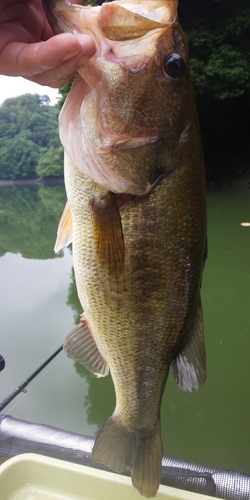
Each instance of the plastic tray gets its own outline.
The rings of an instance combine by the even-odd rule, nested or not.
[[[8,460],[0,466],[0,496],[1,500],[143,500],[143,497],[132,487],[130,478],[113,473],[104,471],[34,454],[25,454],[14,457]],[[200,500],[212,499],[210,497],[203,495],[192,493],[161,485],[157,494],[156,500]]]

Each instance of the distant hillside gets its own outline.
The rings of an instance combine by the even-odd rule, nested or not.
[[[59,176],[63,175],[63,148],[60,142],[58,132],[58,115],[59,111],[57,106],[50,106],[48,96],[43,96],[27,94],[21,96],[5,100],[0,107],[0,179],[3,180],[29,179],[38,177]]]

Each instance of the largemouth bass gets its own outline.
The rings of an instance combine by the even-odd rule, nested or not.
[[[116,392],[116,408],[97,436],[92,453],[93,461],[102,462],[120,473],[130,467],[133,485],[146,497],[155,496],[160,482],[162,451],[160,416],[161,401],[170,366],[180,388],[185,391],[198,390],[206,380],[205,353],[200,289],[206,250],[206,210],[203,156],[199,128],[189,70],[187,41],[177,20],[177,0],[120,0],[97,7],[82,7],[58,2],[48,14],[55,30],[90,34],[97,46],[96,54],[85,67],[81,67],[60,115],[59,127],[61,140],[65,150],[65,182],[68,200],[59,226],[56,251],[73,241],[73,258],[78,294],[84,311],[80,323],[67,337],[64,348],[69,354],[98,376],[106,376],[110,370]]]

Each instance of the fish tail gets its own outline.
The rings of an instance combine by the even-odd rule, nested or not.
[[[131,476],[133,485],[140,493],[140,494],[149,498],[155,496],[159,487],[161,476],[161,470],[163,451],[161,437],[160,421],[158,421],[151,432],[145,435],[145,433],[141,432],[136,441],[136,445],[133,454],[132,461],[130,466],[131,470]]]
[[[148,498],[155,496],[159,487],[161,476],[161,468],[163,452],[162,446],[160,424],[159,420],[152,430],[133,431],[123,427],[113,416],[107,420],[97,437],[92,452],[92,460],[103,463],[117,472],[122,472],[128,467],[130,467],[133,486],[138,490],[140,494]]]

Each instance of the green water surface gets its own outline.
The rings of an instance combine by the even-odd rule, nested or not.
[[[216,466],[225,469],[236,469],[250,474],[250,227],[242,227],[241,222],[250,221],[250,192],[217,191],[208,194],[208,225],[209,255],[204,274],[202,295],[205,318],[205,331],[207,351],[208,379],[206,386],[198,393],[183,393],[175,384],[171,374],[167,383],[162,406],[162,432],[165,455]],[[65,196],[63,187],[0,187],[0,354],[5,357],[6,367],[0,374],[0,402],[63,343],[65,337],[78,320],[81,309],[77,298],[72,271],[72,256],[69,248],[55,256],[53,249],[58,222],[65,202]],[[22,393],[5,408],[4,413],[8,413],[14,417],[47,424],[84,434],[94,435],[114,409],[115,399],[111,378],[97,379],[63,352],[28,386],[26,394]]]

